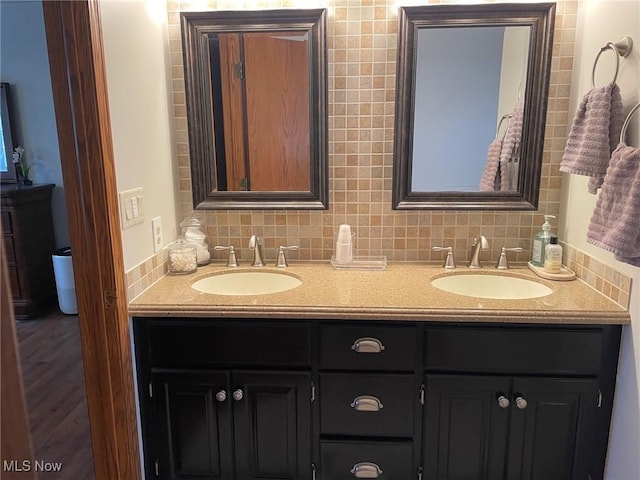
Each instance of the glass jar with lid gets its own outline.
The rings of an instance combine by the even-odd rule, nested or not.
[[[208,245],[204,231],[204,224],[196,218],[192,217],[187,217],[181,223],[182,235],[185,241],[193,243],[196,248],[197,260],[198,266],[207,265],[210,261],[210,253],[208,247]]]
[[[187,274],[195,272],[198,266],[197,262],[196,245],[183,239],[179,239],[168,246],[168,269],[170,274]]]

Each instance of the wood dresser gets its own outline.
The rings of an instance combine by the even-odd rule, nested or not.
[[[47,184],[24,186],[4,183],[0,189],[3,242],[7,257],[8,270],[16,319],[20,320],[33,318],[55,303],[56,295],[55,283],[51,256],[55,249],[51,205],[52,191],[55,185]]]

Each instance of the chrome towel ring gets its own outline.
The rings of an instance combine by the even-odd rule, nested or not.
[[[633,41],[630,36],[626,36],[617,42],[609,42],[601,47],[595,59],[592,71],[592,87],[595,88],[595,77],[596,67],[601,54],[607,50],[613,51],[616,55],[616,65],[614,77],[611,83],[615,83],[617,79],[619,68],[619,60],[620,56],[624,57],[628,56],[632,49]]]
[[[630,122],[632,116],[640,107],[640,103],[638,103],[631,109],[624,122],[621,130],[620,139],[620,143],[623,143],[625,141],[626,131]]]
[[[502,136],[502,141],[505,138],[507,131],[509,127],[510,121],[513,115],[509,113],[510,114],[504,114],[501,118],[498,124],[496,132],[496,136],[495,138],[496,140],[499,136],[500,130],[502,126],[504,121],[506,120],[506,127]]]

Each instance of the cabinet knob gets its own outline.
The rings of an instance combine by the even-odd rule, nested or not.
[[[351,347],[355,352],[360,353],[379,353],[385,349],[384,345],[382,343],[379,339],[371,337],[364,337],[356,339]]]
[[[517,408],[522,410],[527,408],[528,404],[527,401],[523,397],[518,395],[515,399],[516,404]]]
[[[243,393],[242,389],[238,389],[233,392],[232,396],[235,401],[239,401],[243,399]]]
[[[370,462],[361,462],[354,465],[349,472],[357,478],[378,478],[383,472],[377,464]]]
[[[225,390],[221,390],[216,393],[215,397],[218,402],[223,402],[226,400],[227,396],[227,394]]]
[[[508,398],[507,397],[503,395],[499,395],[497,398],[499,407],[504,409],[508,408],[510,406],[510,402]]]
[[[381,402],[377,397],[373,396],[366,395],[362,395],[355,398],[350,405],[353,408],[358,411],[376,412],[383,408],[383,404]]]

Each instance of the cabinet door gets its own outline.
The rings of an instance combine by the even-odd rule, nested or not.
[[[466,376],[428,375],[426,379],[425,436],[424,448],[425,470],[425,479],[444,480],[503,480],[509,415],[509,408],[505,402],[508,398],[511,382],[510,378],[486,376]],[[500,401],[501,395],[503,401],[501,406]]]
[[[237,480],[262,479],[297,479],[311,478],[311,382],[309,373],[269,372],[244,372],[234,371],[232,375],[233,417],[234,423],[236,470]]]
[[[596,478],[598,474],[591,471],[591,445],[597,399],[597,382],[592,379],[541,379],[537,378],[525,379],[515,378],[513,384],[513,389],[507,478],[515,480],[564,480]]]
[[[154,393],[153,397],[157,431],[158,467],[159,479],[234,480],[233,473],[230,404],[231,400],[228,393],[228,374],[221,372],[193,373],[184,372],[152,374]],[[226,398],[216,394],[225,391]],[[147,472],[148,478],[154,478]]]

